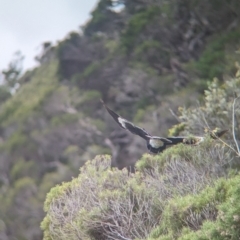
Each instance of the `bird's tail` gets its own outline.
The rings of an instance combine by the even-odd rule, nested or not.
[[[167,139],[171,141],[171,143],[166,143],[166,145],[175,145],[181,143],[183,143],[189,145],[196,145],[203,141],[204,139],[204,137],[194,136],[181,136],[177,137],[168,137]]]
[[[182,143],[189,145],[197,145],[203,141],[205,137],[195,136],[184,137],[186,136],[182,137],[168,137],[167,139],[171,141],[171,143],[167,143],[166,145],[173,145],[177,144]],[[223,130],[221,130],[215,129],[217,130],[209,131],[208,131],[210,135],[211,138],[215,140],[219,138],[224,135],[224,134],[229,131],[227,129]]]

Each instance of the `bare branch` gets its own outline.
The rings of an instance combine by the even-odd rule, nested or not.
[[[235,97],[233,102],[232,109],[232,133],[234,141],[236,145],[238,156],[240,156],[240,150],[238,142],[236,137],[235,130],[235,105],[236,101],[240,98],[238,96],[236,99]]]

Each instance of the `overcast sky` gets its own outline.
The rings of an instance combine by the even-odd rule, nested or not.
[[[16,51],[20,50],[25,57],[24,62],[24,70],[33,67],[35,63],[33,58],[41,51],[41,45],[43,42],[50,41],[54,43],[58,40],[62,40],[70,31],[79,31],[79,26],[84,24],[89,19],[91,10],[92,10],[98,1],[99,0],[0,0],[0,70],[6,67],[13,57],[13,55]]]

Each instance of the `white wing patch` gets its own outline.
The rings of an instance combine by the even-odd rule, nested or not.
[[[164,143],[159,139],[150,139],[149,142],[150,146],[152,146],[154,148],[158,148],[164,145]]]
[[[125,124],[126,122],[126,120],[120,117],[119,116],[118,121],[122,126],[123,128],[127,129]]]
[[[198,137],[198,139],[196,143],[197,144],[199,144],[204,141],[204,137]]]

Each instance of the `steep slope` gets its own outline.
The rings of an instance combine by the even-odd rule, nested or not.
[[[148,154],[143,155],[136,165],[136,171],[133,175],[128,172],[110,168],[110,157],[103,155],[98,156],[81,167],[79,176],[71,181],[54,187],[48,194],[45,203],[46,215],[41,225],[44,232],[44,240],[57,239],[104,239],[223,239],[236,239],[240,238],[239,223],[240,206],[239,197],[239,190],[240,176],[238,172],[240,164],[239,159],[240,153],[232,137],[229,133],[224,140],[214,140],[209,137],[197,146],[191,146],[182,144],[174,146],[155,156]],[[232,111],[233,102],[231,98],[235,89],[238,97],[240,93],[240,66],[236,78],[231,79],[221,86],[216,86],[216,82],[212,83],[206,92],[204,105],[197,108],[185,110],[181,117],[187,116],[184,123],[186,129],[217,121],[225,126],[229,126],[230,117],[228,113]],[[233,108],[236,119],[240,119],[240,104]],[[239,126],[233,123],[232,127],[239,140]]]
[[[43,53],[38,56],[39,67],[25,74],[19,81],[20,87],[14,95],[6,100],[0,107],[0,199],[1,239],[41,239],[42,235],[39,226],[44,215],[42,208],[45,195],[53,185],[68,180],[78,174],[78,168],[98,154],[112,154],[113,165],[121,169],[134,164],[146,150],[145,142],[118,127],[107,114],[98,99],[103,98],[112,108],[128,119],[133,121],[156,135],[167,135],[168,129],[179,121],[169,112],[169,108],[176,112],[179,106],[194,105],[213,76],[219,77],[220,83],[224,78],[224,74],[230,74],[234,72],[233,62],[240,57],[234,52],[239,43],[239,30],[238,26],[240,6],[238,0],[224,1],[169,1],[138,1],[126,0],[122,1],[100,0],[89,21],[82,29],[82,33],[72,32],[55,46],[47,43],[43,47]],[[196,129],[194,124],[189,124],[185,131]],[[217,120],[210,127],[222,126]],[[196,133],[203,134],[203,128],[198,127]],[[172,130],[176,134],[182,126]]]
[[[74,109],[74,105],[84,101],[89,102],[91,99],[84,98],[76,89],[72,89],[58,83],[57,76],[58,62],[55,60],[36,69],[32,78],[28,83],[24,84],[14,96],[2,106],[0,114],[1,128],[1,146],[0,144],[1,160],[1,210],[0,218],[5,222],[2,233],[3,239],[11,239],[14,237],[25,239],[39,239],[41,235],[39,224],[43,216],[42,204],[46,194],[53,185],[60,182],[71,178],[80,166],[87,160],[100,152],[108,152],[97,145],[101,134],[95,125],[97,121],[85,116]]]

